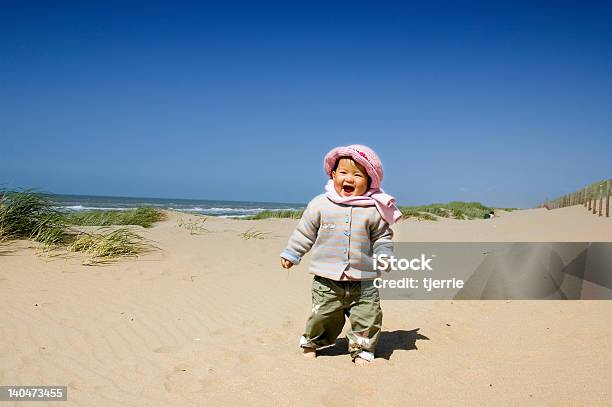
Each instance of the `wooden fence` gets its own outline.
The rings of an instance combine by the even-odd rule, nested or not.
[[[565,195],[553,201],[545,201],[539,206],[548,209],[555,209],[577,205],[583,205],[588,211],[600,216],[610,217],[610,204],[612,188],[612,180],[608,180],[582,189],[582,190]]]

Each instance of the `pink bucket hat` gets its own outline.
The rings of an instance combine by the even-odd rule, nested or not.
[[[324,161],[324,171],[330,176],[339,158],[344,157],[350,157],[365,168],[371,180],[370,189],[380,189],[384,172],[382,164],[379,158],[373,150],[366,146],[360,145],[351,145],[346,147],[336,147],[326,154]]]

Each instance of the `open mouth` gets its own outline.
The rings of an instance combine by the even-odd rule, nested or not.
[[[352,194],[354,192],[355,188],[355,187],[347,185],[343,185],[342,190],[345,194]]]

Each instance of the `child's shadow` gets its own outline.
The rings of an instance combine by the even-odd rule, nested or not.
[[[395,350],[417,350],[416,340],[429,340],[429,338],[418,333],[419,327],[409,331],[399,330],[388,332],[384,331],[380,333],[375,356],[379,358],[383,358],[389,360]],[[345,337],[337,339],[334,346],[322,349],[317,351],[318,356],[336,356],[349,354],[348,349],[348,341]]]

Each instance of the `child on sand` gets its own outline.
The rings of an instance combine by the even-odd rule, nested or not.
[[[306,357],[316,358],[316,350],[334,344],[345,323],[345,314],[349,319],[352,328],[347,334],[350,354],[356,365],[366,365],[374,359],[374,353],[382,325],[382,314],[378,290],[372,282],[379,274],[372,263],[373,255],[392,254],[392,241],[393,233],[390,227],[401,215],[395,204],[395,199],[384,193],[381,187],[383,168],[379,158],[370,148],[360,145],[333,148],[324,158],[324,168],[330,179],[325,188],[326,192],[312,199],[305,210],[298,225],[289,240],[287,248],[281,253],[281,266],[286,269],[299,264],[303,256],[312,249],[310,273],[315,274],[312,285],[312,312],[307,321],[304,334],[300,339],[300,345]]]

